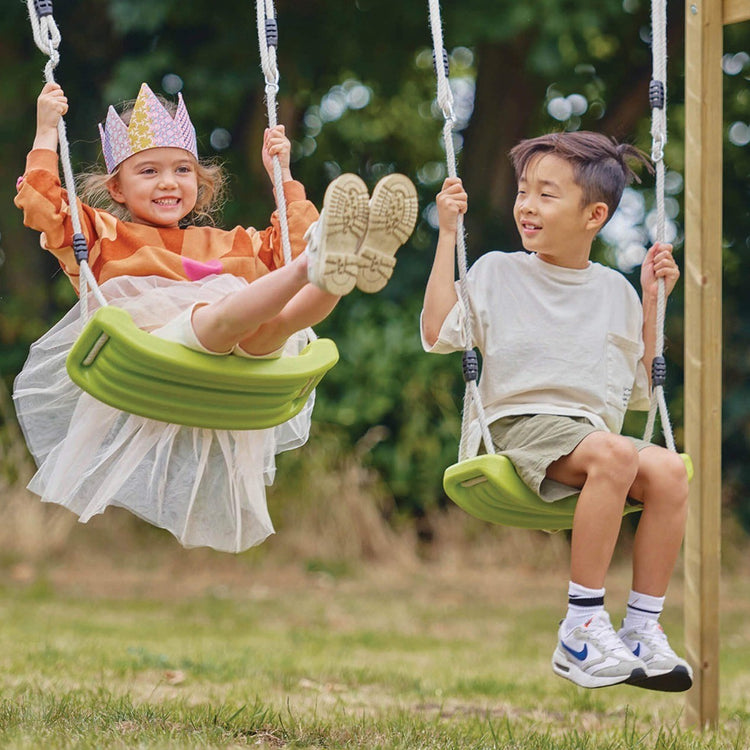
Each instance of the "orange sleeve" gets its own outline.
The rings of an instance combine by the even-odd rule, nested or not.
[[[58,169],[58,156],[56,152],[45,149],[35,149],[28,154],[25,173],[16,186],[18,191],[14,201],[15,205],[23,211],[25,226],[42,233],[40,245],[55,255],[73,284],[77,289],[78,267],[73,250],[73,228],[66,191],[62,190]],[[89,247],[89,264],[95,263],[99,250],[96,227],[98,212],[78,201],[82,231]]]
[[[313,204],[307,200],[304,186],[299,182],[292,180],[284,183],[283,187],[286,200],[287,216],[292,257],[296,257],[302,253],[306,245],[304,235],[310,225],[319,218],[319,213]],[[264,230],[258,231],[251,228],[247,230],[253,240],[260,239],[260,246],[257,257],[271,270],[284,266],[283,250],[279,217],[277,209],[271,216],[271,226]]]

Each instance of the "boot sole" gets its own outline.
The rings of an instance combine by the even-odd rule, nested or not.
[[[374,188],[369,207],[369,221],[366,233],[358,252],[359,264],[356,286],[363,292],[374,293],[385,287],[393,273],[396,252],[410,237],[416,224],[418,213],[418,202],[416,189],[410,179],[401,174],[390,174],[380,180]]]
[[[349,293],[357,282],[360,265],[357,250],[368,228],[369,204],[369,195],[364,181],[355,174],[343,174],[330,183],[324,196],[322,218],[324,225],[322,232],[323,239],[316,283],[331,294],[342,295]]]

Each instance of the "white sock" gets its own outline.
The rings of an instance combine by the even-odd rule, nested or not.
[[[663,608],[665,597],[656,597],[644,594],[631,590],[628,601],[626,615],[623,622],[623,628],[630,628],[642,626],[647,620],[658,621]]]
[[[570,580],[568,592],[569,600],[567,613],[563,625],[564,632],[569,632],[577,626],[582,625],[597,613],[604,611],[604,599],[605,589],[590,589]]]

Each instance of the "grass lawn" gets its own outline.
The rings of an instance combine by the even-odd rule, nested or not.
[[[520,748],[670,748],[750,748],[750,580],[737,572],[726,576],[722,616],[722,705],[720,729],[699,733],[682,727],[684,696],[619,687],[587,692],[553,675],[549,663],[566,588],[565,570],[459,564],[445,559],[422,564],[332,565],[310,560],[270,566],[252,554],[235,557],[172,549],[168,557],[133,550],[130,560],[114,565],[103,552],[91,551],[42,568],[6,565],[0,590],[0,748]],[[674,646],[682,651],[681,580],[674,582],[664,622]],[[629,586],[627,568],[618,565],[608,583],[608,603],[614,620],[620,618]]]

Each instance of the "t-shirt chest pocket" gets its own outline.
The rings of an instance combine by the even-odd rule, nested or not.
[[[626,410],[632,393],[640,351],[640,344],[615,333],[609,332],[607,336],[607,402],[619,409]]]

